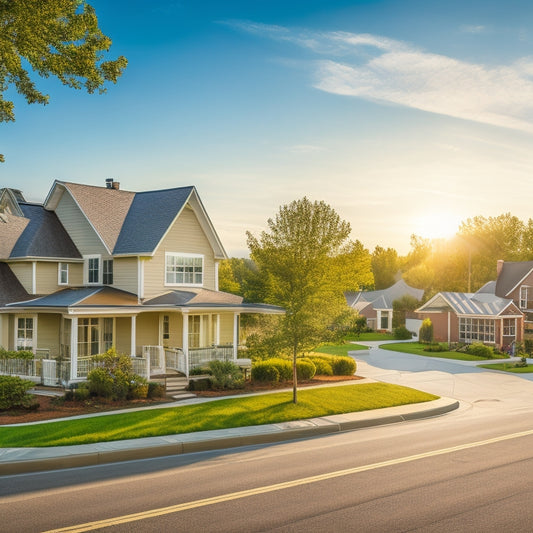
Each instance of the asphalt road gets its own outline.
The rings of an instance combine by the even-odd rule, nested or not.
[[[271,531],[353,531],[370,532],[407,531],[516,532],[533,530],[532,490],[533,486],[533,383],[521,378],[452,367],[452,371],[403,369],[394,372],[376,352],[371,352],[372,365],[361,363],[360,368],[393,381],[416,381],[424,388],[445,389],[463,401],[460,410],[438,418],[367,429],[295,442],[43,473],[0,477],[0,532],[37,532],[69,527],[68,531],[217,531],[240,532]]]

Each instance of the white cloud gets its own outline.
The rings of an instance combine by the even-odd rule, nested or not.
[[[484,33],[487,29],[485,26],[481,25],[464,25],[460,28],[462,32],[467,33],[477,34]]]
[[[312,63],[315,79],[314,86],[324,92],[396,104],[425,111],[533,133],[533,59],[523,58],[513,64],[493,67],[464,61],[455,58],[423,51],[407,43],[369,34],[354,34],[346,32],[321,32],[242,22],[232,22],[233,27],[277,40],[287,41],[327,58],[318,58]]]

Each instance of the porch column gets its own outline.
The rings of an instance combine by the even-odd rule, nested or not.
[[[77,378],[78,349],[78,316],[71,317],[71,327],[70,350],[70,380],[76,380]]]
[[[239,314],[235,312],[234,317],[233,338],[233,359],[236,360],[237,358],[238,353],[239,335]]]
[[[188,317],[188,313],[184,311],[182,314],[183,323],[182,324],[182,349],[185,356],[185,365],[188,377],[189,369],[189,361],[188,344],[189,322]]]
[[[215,343],[216,345],[220,345],[220,314],[217,314],[216,317],[216,322],[215,327],[216,325],[215,336]]]
[[[131,343],[130,356],[135,358],[136,354],[136,315],[131,316]]]

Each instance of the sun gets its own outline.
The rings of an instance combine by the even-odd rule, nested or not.
[[[441,211],[439,212],[423,213],[414,218],[413,223],[414,229],[412,233],[421,237],[431,239],[445,239],[453,237],[457,233],[462,220],[460,216],[451,212]]]

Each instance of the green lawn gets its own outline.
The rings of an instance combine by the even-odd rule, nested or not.
[[[492,364],[477,365],[482,368],[499,370],[514,373],[533,373],[533,365],[529,365],[526,367],[514,367],[513,364],[515,363],[496,363]]]
[[[0,447],[39,447],[72,445],[167,435],[246,426],[266,424],[395,406],[430,401],[439,397],[405,387],[382,383],[361,384],[298,390],[298,404],[292,404],[292,392],[285,392],[212,401],[201,404],[162,409],[154,409],[120,414],[14,427],[6,426],[0,427]]]
[[[348,344],[336,345],[324,345],[319,347],[314,350],[315,353],[322,353],[332,355],[343,356],[347,356],[349,351],[366,350],[368,349],[368,347],[357,344],[346,343]]]
[[[425,345],[417,342],[411,342],[407,343],[394,343],[381,345],[380,348],[393,351],[405,353],[410,353],[427,357],[433,357],[469,361],[482,361],[484,360],[470,354],[469,354],[452,351],[434,352],[428,352],[423,350]],[[502,355],[497,358],[504,358],[508,356]]]
[[[363,333],[358,336],[352,335],[347,335],[344,340],[351,341],[362,341],[360,342],[369,341],[381,341],[394,340],[394,335],[387,333],[371,332]]]

